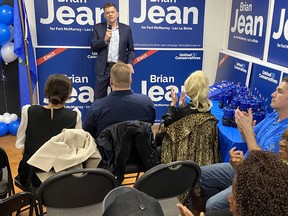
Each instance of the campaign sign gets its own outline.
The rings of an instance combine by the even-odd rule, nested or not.
[[[171,1],[141,0],[129,0],[129,25],[132,27],[135,48],[165,48],[169,49],[190,48],[203,48],[203,34],[204,18],[205,0],[183,0],[179,1],[175,0]]]
[[[249,87],[251,90],[253,95],[257,96],[257,97],[262,99],[264,103],[263,105],[266,109],[267,106],[267,112],[271,112],[274,110],[270,107],[271,99],[271,95],[276,89],[279,84],[281,75],[281,71],[262,65],[254,63],[253,64],[252,70],[251,72],[250,83]]]
[[[66,102],[65,107],[73,109],[77,107],[81,111],[83,121],[85,117],[87,112],[87,111],[94,99],[94,93],[95,77],[94,68],[96,55],[93,54],[90,49],[84,49],[66,48],[62,49],[62,52],[58,52],[60,48],[36,48],[36,51],[38,70],[39,102],[39,104],[45,104],[48,102],[44,98],[44,89],[45,83],[49,75],[57,73],[60,74],[65,74],[71,79],[73,88],[71,98]]]
[[[268,61],[273,63],[287,67],[288,67],[288,63],[287,59],[288,53],[288,11],[287,13],[288,7],[287,0],[276,0],[275,3],[272,23],[270,40],[268,56]]]
[[[134,64],[134,68],[135,72],[132,78],[132,88],[135,93],[141,93],[150,97],[154,103],[156,111],[156,118],[155,123],[159,123],[163,114],[167,112],[168,107],[171,102],[171,86],[173,86],[176,92],[184,90],[184,82],[191,73],[202,68],[203,51],[186,50],[184,51],[150,50],[136,50],[136,58]],[[163,59],[160,62],[159,59]]]
[[[263,55],[265,42],[266,29],[269,4],[269,0],[248,0],[244,1],[240,0],[233,0],[230,23],[229,32],[229,36],[228,49],[232,50],[249,55],[262,59],[263,59]]]
[[[220,52],[219,55],[217,70],[215,82],[229,81],[238,84],[242,85],[246,85],[247,76],[249,73],[250,65],[251,63],[245,60]]]
[[[288,77],[288,72],[283,72],[282,76],[282,80],[281,80],[282,82],[283,78]]]
[[[103,0],[92,1],[84,0],[76,1],[54,0],[34,0],[35,10],[36,27],[37,31],[37,37],[38,45],[41,46],[49,45],[52,46],[89,46],[92,38],[93,26],[96,24],[104,21],[103,12],[102,6],[107,2]],[[118,9],[118,1],[110,1],[115,4]]]

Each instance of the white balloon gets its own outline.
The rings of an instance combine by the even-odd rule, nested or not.
[[[17,114],[13,113],[10,115],[11,122],[14,121],[16,121],[18,118]]]
[[[4,122],[4,118],[3,115],[0,115],[0,122]]]
[[[15,55],[14,50],[14,43],[12,42],[8,42],[4,44],[1,49],[1,53],[2,59],[3,59],[5,63],[9,63],[17,59],[17,55]]]
[[[9,41],[11,42],[14,38],[14,27],[11,25],[9,25],[8,28],[10,32],[10,37]]]
[[[6,117],[10,117],[10,113],[6,112],[3,114],[4,119]]]
[[[4,123],[9,124],[11,123],[11,121],[10,117],[4,117]]]

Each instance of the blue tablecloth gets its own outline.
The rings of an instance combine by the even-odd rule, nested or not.
[[[243,141],[239,132],[237,128],[223,126],[222,123],[223,110],[219,108],[218,103],[218,101],[212,101],[213,103],[212,110],[211,108],[211,113],[217,117],[219,121],[217,125],[219,134],[219,143],[220,155],[222,162],[228,162],[230,158],[229,153],[230,149],[235,146],[237,147],[237,150],[241,150],[245,153],[247,150],[247,144]]]

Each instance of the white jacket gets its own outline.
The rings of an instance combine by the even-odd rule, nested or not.
[[[44,173],[36,173],[42,182],[44,180],[48,177],[60,171],[69,169],[82,168],[82,163],[85,162],[85,168],[96,168],[101,160],[101,156],[98,150],[95,142],[93,137],[87,132],[82,129],[64,129],[61,133],[53,137],[37,150],[28,161],[28,165],[29,164],[44,171]]]

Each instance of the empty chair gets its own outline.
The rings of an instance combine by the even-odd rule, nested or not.
[[[43,215],[43,206],[45,206],[47,210],[47,215],[101,215],[101,206],[97,205],[102,202],[107,193],[118,186],[115,176],[108,171],[100,168],[88,168],[86,169],[79,169],[60,172],[44,181],[40,186],[38,190],[38,199],[40,211],[40,215]]]
[[[29,204],[29,216],[32,216],[33,214],[33,208],[34,198],[31,192],[22,192],[10,196],[2,200],[0,200],[0,216],[12,215],[12,213],[17,212],[19,212],[22,208],[28,206]]]
[[[192,161],[176,161],[166,164],[160,164],[152,168],[146,172],[135,182],[134,187],[135,188],[157,199],[160,199],[160,202],[165,215],[178,215],[179,213],[176,207],[177,202],[179,202],[176,197],[188,191],[192,191],[199,179],[201,171],[199,165]],[[172,197],[174,199],[168,199]]]
[[[0,199],[2,199],[6,197],[7,195],[10,196],[15,193],[14,188],[13,182],[12,175],[11,171],[8,157],[4,149],[0,147],[0,171],[2,171],[3,172],[1,177],[3,178],[1,179],[0,180]]]

